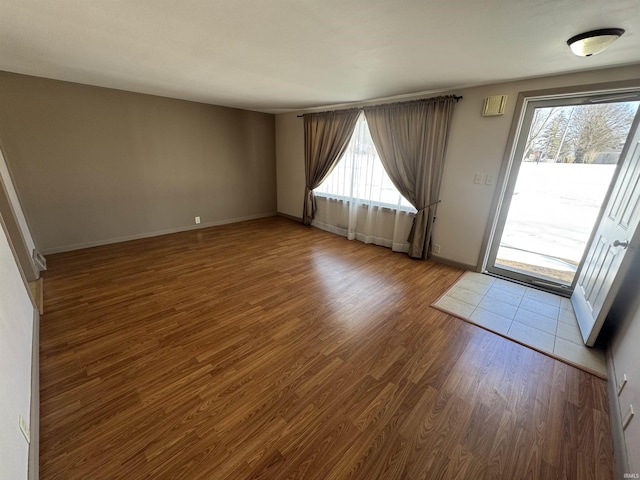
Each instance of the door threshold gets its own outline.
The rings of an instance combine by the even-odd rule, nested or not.
[[[481,273],[527,287],[529,287],[563,297],[570,298],[572,294],[570,287],[541,280],[537,280],[533,279],[530,281],[516,279],[508,276],[486,270]]]

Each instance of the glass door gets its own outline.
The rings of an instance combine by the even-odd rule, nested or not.
[[[571,294],[580,266],[602,208],[618,169],[618,161],[639,105],[640,92],[627,92],[607,97],[600,95],[531,100],[527,103],[516,143],[516,147],[488,257],[486,271],[560,293]]]

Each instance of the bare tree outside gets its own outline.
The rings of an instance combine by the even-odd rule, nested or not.
[[[573,116],[574,111],[572,108],[568,113],[562,108],[553,118],[549,124],[548,128],[540,135],[540,141],[538,145],[541,150],[541,157],[545,160],[551,159],[555,163],[567,163],[562,160],[568,158],[571,150],[570,143],[566,141],[568,134],[568,127]]]
[[[574,150],[574,163],[593,163],[598,153],[609,151],[621,151],[636,110],[626,103],[609,103],[584,106],[576,110],[570,129],[570,141]],[[582,148],[582,156],[580,159],[576,152]]]
[[[536,150],[542,137],[547,130],[551,121],[556,115],[559,110],[558,106],[550,108],[541,108],[536,110],[533,117],[527,141],[524,152],[524,158],[528,158],[531,153],[540,152]]]
[[[524,152],[524,161],[531,161],[551,163],[596,163],[599,154],[620,153],[638,106],[638,102],[626,102],[624,103],[609,103],[561,107],[539,108],[535,110]],[[606,163],[615,163],[616,155],[608,155]]]

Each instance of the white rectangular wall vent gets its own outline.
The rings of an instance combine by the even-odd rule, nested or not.
[[[482,115],[485,116],[490,116],[503,115],[504,113],[507,99],[507,95],[498,95],[485,98],[483,106]]]

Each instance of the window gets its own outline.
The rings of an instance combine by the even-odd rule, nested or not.
[[[403,197],[393,184],[386,172],[375,148],[364,114],[361,114],[346,151],[332,172],[322,184],[313,193],[322,196],[343,199],[354,199],[362,203],[415,212],[415,208]]]

